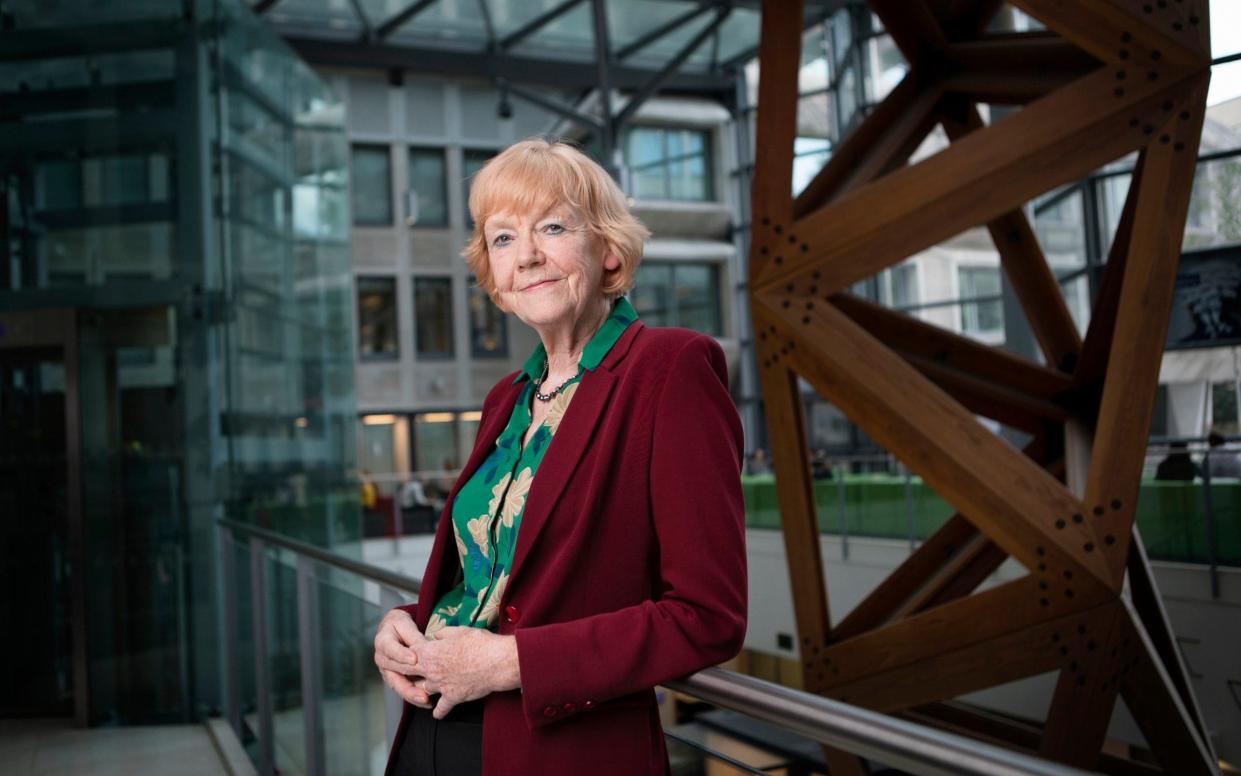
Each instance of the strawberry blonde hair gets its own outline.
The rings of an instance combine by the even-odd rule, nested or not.
[[[614,180],[602,167],[573,145],[558,139],[529,138],[513,145],[488,161],[473,179],[468,206],[475,225],[462,253],[479,286],[502,309],[490,270],[484,226],[488,218],[498,212],[539,213],[562,203],[574,208],[586,228],[619,259],[619,268],[612,270],[604,269],[601,293],[610,300],[622,295],[633,286],[635,272],[641,260],[644,240],[651,235],[644,225],[630,213],[625,195]]]

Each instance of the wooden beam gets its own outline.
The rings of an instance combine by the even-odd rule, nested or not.
[[[1089,623],[1093,631],[1088,638],[1066,634],[1061,635],[1060,644],[1068,664],[1060,670],[1039,751],[1040,755],[1083,769],[1094,770],[1113,712],[1118,691],[1119,646],[1122,639],[1124,613],[1120,603],[1112,603],[1096,610]]]
[[[1171,679],[1175,690],[1195,724],[1198,734],[1214,758],[1215,756],[1207,724],[1193,691],[1188,670],[1158,589],[1138,528],[1134,526],[1127,567],[1131,607],[1138,618],[1138,623],[1145,631],[1165,670]]]
[[[1008,555],[984,535],[980,534],[975,537],[949,562],[899,608],[892,615],[893,620],[904,618],[936,607],[970,594],[1007,559]]]
[[[1174,683],[1158,656],[1157,650],[1145,631],[1136,612],[1126,609],[1128,616],[1123,625],[1125,629],[1118,652],[1119,668],[1117,674],[1122,698],[1157,759],[1167,772],[1187,776],[1213,776],[1218,773],[1215,757],[1211,749],[1199,734],[1191,714],[1174,688]]]
[[[913,366],[973,413],[1032,434],[1038,434],[1044,430],[1048,423],[1062,423],[1070,416],[1063,406],[955,369],[919,355],[897,351]]]
[[[759,104],[763,106],[756,116],[755,172],[752,185],[751,252],[749,262],[751,283],[761,275],[774,256],[770,251],[769,246],[781,241],[781,235],[793,217],[792,170],[797,119],[798,71],[801,53],[803,0],[790,0],[784,3],[764,3],[762,8],[760,49]]]
[[[771,313],[780,336],[797,342],[787,357],[794,368],[881,446],[893,453],[1012,556],[1031,569],[1043,562],[1072,567],[1080,584],[1075,595],[1089,592],[1092,579],[1104,580],[1102,562],[1093,551],[1095,538],[1089,524],[1069,518],[1082,512],[1081,504],[1058,481],[976,420],[967,410],[832,305],[813,299],[755,296]],[[805,338],[807,331],[831,335]]]
[[[1095,298],[1079,365],[1074,374],[1074,385],[1084,385],[1100,379],[1105,373],[1112,342],[1124,273],[1129,253],[1130,240],[1147,151],[1143,149],[1138,155],[1126,197],[1110,249],[1103,276]],[[1097,405],[1089,413],[1092,420],[1097,413]]]
[[[939,570],[980,534],[977,529],[958,513],[948,520],[844,617],[832,630],[833,639],[839,641],[847,639],[884,624],[892,619],[892,613],[896,611]]]
[[[1167,3],[1156,12],[1156,3],[1150,3],[1150,12],[1144,12],[1143,4],[1129,0],[1093,0],[1087,3],[1067,3],[1062,0],[1012,0],[1013,5],[1037,19],[1101,61],[1122,67],[1132,63],[1165,62],[1172,66],[1196,66],[1200,69],[1209,66],[1209,52],[1203,45],[1202,33],[1207,15],[1205,9],[1194,11],[1194,3]]]
[[[869,7],[878,17],[911,68],[916,69],[920,63],[932,58],[939,59],[948,43],[935,15],[924,0],[869,0]]]
[[[1045,401],[1053,401],[1072,389],[1072,378],[1005,350],[985,344],[854,295],[839,293],[831,295],[829,301],[859,325],[894,350],[917,355],[934,362]]]
[[[1198,77],[1187,93],[1188,99],[1181,113],[1171,110],[1155,141],[1148,147],[1136,206],[1127,259],[1095,435],[1085,502],[1104,542],[1101,546],[1115,587],[1119,589],[1124,572],[1157,383],[1187,211],[1196,167],[1196,154],[1205,113],[1206,77]]]
[[[1095,637],[1094,619],[1100,610],[1112,607],[1112,603],[1048,618],[1023,606],[1018,600],[1035,589],[1033,576],[966,598],[833,647],[824,658],[839,668],[838,682],[825,693],[828,697],[882,711],[893,711],[958,696],[976,690],[1050,671],[1070,662],[1061,649],[1074,640]],[[986,618],[999,624],[977,622],[970,617]],[[869,652],[869,660],[854,661]]]
[[[1053,31],[1035,31],[1034,32],[993,34],[971,39],[955,41],[945,50],[945,60],[953,69],[1007,73],[1040,70],[1079,78],[1102,64],[1101,62]]]
[[[1016,207],[988,222],[987,227],[1000,257],[1006,274],[1016,294],[1031,328],[1048,363],[1066,371],[1075,366],[1080,354],[1082,342],[1056,279],[1045,258],[1035,235],[1023,211]],[[966,106],[964,123],[945,118],[942,124],[951,141],[958,142],[970,133],[985,126],[975,105]]]
[[[828,161],[797,197],[794,204],[794,215],[799,218],[831,201],[903,164],[935,125],[938,118],[936,107],[942,94],[942,87],[937,83],[925,83],[916,72],[909,72],[901,81],[834,150]]]
[[[1031,68],[1023,70],[1012,69],[1006,70],[966,69],[959,70],[944,78],[943,88],[946,93],[965,96],[974,101],[991,104],[1008,105],[1024,105],[1066,86],[1078,78],[1078,74],[1065,71],[1049,71]]]
[[[783,263],[762,276],[763,288],[778,288],[804,273],[820,272],[819,286],[831,294],[900,260],[974,226],[991,220],[1055,186],[1078,178],[1145,142],[1144,122],[1156,120],[1165,99],[1181,97],[1184,78],[1170,76],[1157,86],[1144,80],[1130,85],[1119,98],[1112,73],[1098,71],[987,128],[978,131],[916,165],[899,169],[800,219],[788,233],[794,249]]]
[[[827,643],[830,638],[830,610],[820,552],[818,519],[810,474],[809,447],[806,439],[804,412],[796,375],[789,371],[787,357],[790,342],[777,334],[762,310],[755,306],[753,317],[757,340],[761,384],[787,561],[800,647],[804,658]],[[810,676],[805,676],[806,690],[813,692],[817,689]]]

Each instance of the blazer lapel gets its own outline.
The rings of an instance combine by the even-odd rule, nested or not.
[[[539,467],[525,504],[510,570],[510,578],[517,577],[522,562],[543,526],[581,459],[605,408],[617,380],[607,369],[597,368],[585,373]]]
[[[641,321],[634,321],[616,342],[598,367],[585,373],[539,467],[525,504],[510,570],[510,579],[517,577],[522,563],[546,522],[553,508],[570,481],[592,438],[618,380],[610,369],[627,353],[634,338],[643,327]]]

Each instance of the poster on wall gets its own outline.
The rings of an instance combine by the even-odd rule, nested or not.
[[[1167,350],[1232,345],[1241,344],[1241,246],[1229,247],[1183,253],[1178,269],[1166,343]]]

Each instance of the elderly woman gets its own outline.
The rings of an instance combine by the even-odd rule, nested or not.
[[[532,139],[516,144],[489,161],[473,182],[469,205],[476,226],[463,255],[494,303],[533,328],[541,341],[521,370],[502,379],[486,396],[474,449],[445,505],[417,604],[392,610],[381,622],[375,640],[375,661],[386,681],[406,702],[387,772],[404,774],[666,774],[670,770],[652,686],[728,659],[740,651],[746,624],[744,521],[740,486],[741,428],[728,392],[724,356],[714,339],[685,329],[644,327],[623,294],[631,287],[647,231],[629,212],[623,194],[603,169],[569,144]]]

